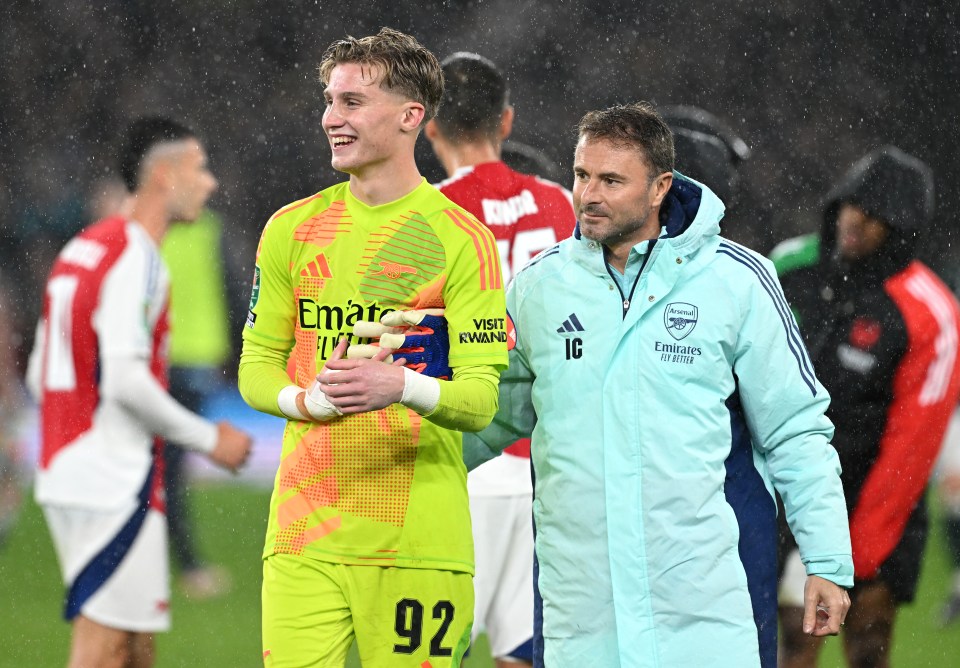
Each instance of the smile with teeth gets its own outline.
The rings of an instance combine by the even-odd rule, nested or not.
[[[334,147],[344,146],[354,142],[355,138],[351,137],[341,136],[331,137],[331,142]]]

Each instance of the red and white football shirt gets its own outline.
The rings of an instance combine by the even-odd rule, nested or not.
[[[505,285],[532,257],[572,234],[576,221],[570,192],[556,183],[514,171],[501,161],[461,168],[437,187],[451,200],[477,216],[493,232],[499,251]],[[470,496],[498,496],[528,493],[532,491],[529,466],[530,439],[523,439],[506,450],[503,456],[494,459],[471,472],[467,479]]]
[[[56,259],[45,289],[42,318],[31,365],[38,364],[42,430],[41,452],[35,491],[38,502],[108,510],[122,507],[138,494],[153,464],[154,436],[148,428],[118,402],[115,393],[103,385],[104,367],[112,361],[135,358],[149,362],[151,375],[166,387],[165,368],[169,279],[156,246],[140,224],[113,216],[90,226],[68,242]],[[155,475],[154,486],[160,485],[160,475]]]

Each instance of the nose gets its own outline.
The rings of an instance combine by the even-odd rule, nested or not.
[[[322,118],[322,126],[325,131],[341,126],[343,124],[343,120],[336,107],[336,103],[332,103],[325,108]]]
[[[590,203],[595,203],[600,201],[599,194],[599,189],[594,179],[590,178],[583,183],[580,196],[581,202],[585,204]]]

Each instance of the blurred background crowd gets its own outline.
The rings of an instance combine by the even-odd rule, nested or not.
[[[725,235],[765,253],[780,240],[817,227],[821,201],[834,179],[866,151],[890,142],[930,163],[936,173],[937,221],[921,255],[934,267],[950,275],[956,254],[956,212],[960,203],[960,155],[956,150],[959,66],[956,3],[841,3],[825,0],[720,3],[611,0],[543,3],[526,0],[482,0],[332,3],[324,0],[278,3],[263,0],[183,1],[106,0],[96,3],[13,0],[0,8],[0,203],[0,270],[14,320],[14,355],[20,368],[30,347],[43,278],[62,243],[91,219],[91,206],[113,168],[116,138],[130,117],[154,111],[182,119],[203,135],[222,188],[211,204],[224,220],[224,247],[232,335],[239,339],[256,243],[263,223],[278,207],[336,182],[320,127],[323,104],[315,67],[325,46],[345,34],[366,35],[386,24],[411,33],[441,57],[462,49],[493,56],[508,73],[518,116],[513,138],[543,151],[557,166],[556,179],[569,187],[575,121],[587,110],[644,98],[658,105],[696,105],[722,118],[751,150],[741,169],[740,205],[724,227]],[[424,145],[422,167],[432,181],[443,175]]]

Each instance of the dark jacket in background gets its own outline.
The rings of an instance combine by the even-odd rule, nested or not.
[[[923,494],[948,421],[960,393],[960,366],[956,352],[960,333],[958,307],[950,291],[927,267],[914,258],[918,240],[933,216],[933,178],[925,164],[890,145],[872,152],[855,164],[826,198],[819,262],[781,275],[783,288],[799,322],[818,376],[833,397],[828,415],[837,427],[833,443],[839,454],[850,519],[856,577],[861,580],[881,577],[890,584],[898,601],[912,600],[919,571],[919,557],[926,537],[926,515]],[[836,219],[843,204],[852,204],[891,226],[889,236],[877,253],[852,263],[841,260],[836,252]]]

